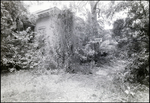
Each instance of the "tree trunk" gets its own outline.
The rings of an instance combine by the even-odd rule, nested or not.
[[[97,15],[96,8],[99,1],[93,2],[95,1],[90,1],[91,10],[91,14],[92,18],[91,16],[92,26],[92,35],[97,36],[98,35],[97,22]]]

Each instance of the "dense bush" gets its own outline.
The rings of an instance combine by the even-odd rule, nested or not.
[[[144,82],[144,84],[149,84],[149,78],[148,74],[149,72],[148,67],[149,69],[149,62],[148,64],[149,58],[149,8],[148,10],[149,6],[148,7],[149,2],[145,1],[141,2],[142,1],[136,1],[132,2],[126,2],[122,5],[124,9],[125,8],[130,8],[128,11],[128,16],[125,20],[121,19],[117,20],[114,24],[113,32],[115,36],[114,36],[118,42],[118,53],[117,51],[118,56],[122,55],[122,58],[131,59],[134,61],[126,67],[127,72],[128,70],[128,75],[126,75],[127,80],[132,81]]]
[[[26,26],[27,26],[27,22],[26,24],[22,24],[24,23],[20,20],[24,20],[23,19],[22,17],[27,18],[27,15],[23,15],[28,13],[27,12],[25,5],[20,1],[2,1],[1,4],[2,5],[1,12],[1,33],[1,65],[2,69],[14,68],[19,69],[24,68],[33,68],[31,64],[32,64],[32,59],[34,56],[34,50],[35,50],[33,46],[34,46],[33,44],[35,35],[32,31],[33,29],[28,25],[28,27],[24,28],[23,29],[23,25]]]
[[[146,54],[139,54],[139,56],[130,64],[125,68],[126,70],[125,69],[126,73],[126,80],[127,80],[131,82],[139,82],[148,86],[149,84],[149,54],[144,55]]]
[[[26,68],[34,68],[29,64],[32,64],[32,59],[34,58],[32,58],[34,54],[34,48],[33,41],[34,37],[32,31],[30,34],[25,31],[22,32],[18,33],[16,33],[12,32],[12,35],[10,35],[1,41],[1,48],[2,46],[1,53],[1,61],[3,65],[9,65],[10,63],[15,66],[20,66],[20,67],[25,69]]]

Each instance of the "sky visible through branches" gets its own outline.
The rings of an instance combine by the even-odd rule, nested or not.
[[[29,8],[28,9],[30,13],[36,13],[38,11],[44,10],[52,7],[56,7],[55,6],[59,8],[60,9],[65,8],[63,7],[69,8],[70,4],[74,4],[73,3],[77,5],[76,7],[79,8],[84,6],[82,5],[84,5],[86,9],[90,11],[90,9],[91,9],[89,4],[87,2],[89,1],[22,1],[27,5],[28,5]],[[118,19],[122,18],[126,18],[127,15],[123,12],[118,12],[120,13],[115,14],[113,18],[112,19],[112,20],[109,19],[105,21],[109,21],[111,23],[105,22],[104,25],[105,26],[104,29],[112,29],[113,27],[113,25],[112,25],[115,20]],[[110,1],[100,1],[100,5],[104,5],[104,6],[109,8],[110,5]],[[85,21],[85,17],[82,12],[78,10],[79,11],[75,11],[76,13],[75,15],[84,19]],[[114,3],[118,3],[117,1]]]

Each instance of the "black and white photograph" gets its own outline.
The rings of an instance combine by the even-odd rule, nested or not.
[[[87,1],[83,0],[75,1],[62,1],[40,0],[34,1],[14,0],[1,0],[1,58],[0,62],[1,70],[1,102],[149,102],[149,0],[134,0],[130,1],[126,0],[109,0],[107,1],[103,0]]]

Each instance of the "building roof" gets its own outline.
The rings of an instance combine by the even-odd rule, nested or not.
[[[41,18],[46,17],[51,15],[55,15],[59,14],[61,10],[56,7],[52,8],[50,8],[45,10],[39,11],[36,13],[39,18]]]

